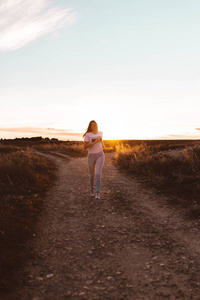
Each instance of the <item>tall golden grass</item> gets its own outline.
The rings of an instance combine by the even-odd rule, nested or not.
[[[58,143],[54,142],[56,143],[50,143],[40,144],[36,144],[32,146],[34,148],[41,151],[55,151],[64,154],[69,155],[73,157],[79,157],[86,156],[87,152],[88,151],[84,150],[83,145],[78,143],[71,143],[73,144],[65,143]]]
[[[84,148],[83,143],[79,143],[75,142],[67,143],[64,142],[60,143],[56,142],[54,143],[50,142],[52,143],[38,144],[32,145],[32,147],[38,150],[43,151],[54,151],[59,152],[63,154],[69,155],[73,157],[83,157],[87,155],[87,150],[84,150]],[[105,152],[111,152],[115,151],[115,146],[110,143],[111,142],[107,143],[105,141]]]
[[[0,148],[0,194],[17,194],[22,192],[26,192],[28,187],[32,189],[41,191],[45,190],[48,184],[48,178],[51,172],[51,163],[46,158],[42,157],[28,148],[24,149],[12,148],[10,152],[3,155]]]
[[[0,298],[3,299],[3,293],[9,289],[13,289],[17,281],[17,271],[22,266],[26,256],[25,246],[27,239],[33,235],[36,220],[43,206],[43,195],[53,183],[55,178],[55,173],[56,167],[52,162],[33,151],[28,148],[21,149],[21,148],[14,146],[0,146],[0,207],[1,211],[0,226],[0,268],[1,272],[0,277]]]
[[[178,196],[184,198],[183,202],[185,206],[189,206],[195,203],[196,210],[195,214],[200,214],[200,200],[199,196],[200,190],[200,146],[186,146],[181,149],[179,148],[172,150],[161,150],[162,146],[151,147],[144,144],[138,145],[131,147],[128,145],[119,144],[116,148],[115,160],[115,164],[120,168],[127,171],[130,174],[145,178],[150,183],[159,190],[172,196]]]

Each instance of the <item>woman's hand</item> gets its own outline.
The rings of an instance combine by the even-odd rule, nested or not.
[[[85,150],[90,147],[96,144],[97,143],[101,142],[102,144],[102,138],[97,138],[94,142],[90,143],[88,142],[84,142],[84,148]]]
[[[97,138],[94,143],[97,143],[102,141],[102,139],[101,138]]]

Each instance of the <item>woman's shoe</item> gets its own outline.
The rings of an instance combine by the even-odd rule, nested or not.
[[[100,194],[97,192],[95,196],[96,199],[100,199]]]

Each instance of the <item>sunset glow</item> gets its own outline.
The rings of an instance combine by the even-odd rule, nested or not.
[[[65,140],[82,140],[82,135],[91,120],[96,120],[106,139],[200,139],[200,64],[199,55],[200,51],[199,32],[200,21],[199,16],[200,2],[196,0],[151,1],[91,0],[86,1],[40,0],[20,1],[9,0],[0,4],[0,37],[1,83],[0,138],[8,138],[40,136]]]

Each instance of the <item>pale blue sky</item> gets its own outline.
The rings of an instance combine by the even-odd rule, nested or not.
[[[4,16],[0,29],[0,99],[1,103],[0,118],[1,137],[14,137],[40,135],[68,139],[79,138],[73,132],[83,133],[91,119],[95,119],[106,138],[169,138],[173,137],[200,138],[200,132],[194,128],[200,128],[200,106],[199,102],[200,90],[200,2],[196,0],[168,0],[85,0],[69,1],[29,0],[29,8],[20,0],[18,8],[13,0],[7,0],[7,7],[0,0],[0,18]]]

